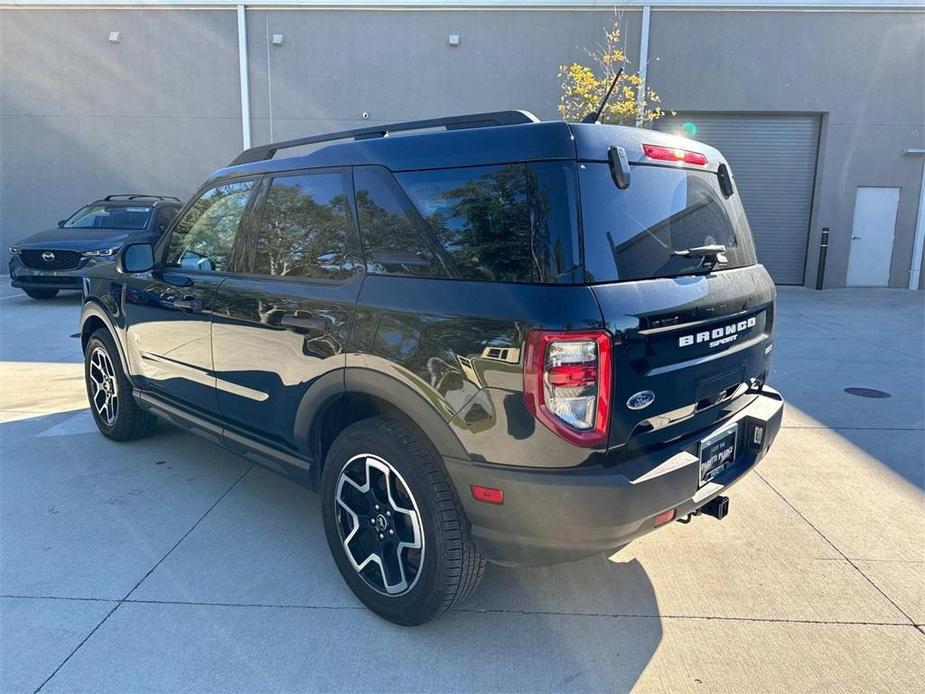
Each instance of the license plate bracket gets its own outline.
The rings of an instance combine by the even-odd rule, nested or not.
[[[709,482],[728,467],[734,463],[736,455],[738,423],[717,432],[701,441],[699,445],[700,484],[701,486]]]

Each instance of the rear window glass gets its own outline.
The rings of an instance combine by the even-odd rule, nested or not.
[[[580,264],[577,237],[577,199],[573,165],[554,162],[526,164],[522,163],[399,173],[396,177],[424,222],[449,276],[466,279],[519,282],[576,282]]]
[[[716,266],[717,270],[747,266],[757,262],[749,228],[737,193],[726,199],[720,191],[716,174],[707,172],[658,166],[637,165],[632,168],[630,187],[619,190],[612,181],[608,163],[587,163],[580,166],[579,176],[582,202],[586,275],[588,282],[674,277],[701,271],[702,259],[673,256],[672,252],[701,246],[724,245],[728,263]]]
[[[93,229],[117,229],[140,230],[145,228],[151,213],[151,206],[134,206],[95,204],[86,206],[80,210],[64,223],[64,228]]]

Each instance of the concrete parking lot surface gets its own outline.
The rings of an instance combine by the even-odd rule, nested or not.
[[[364,609],[343,584],[324,543],[317,496],[224,450],[166,425],[153,437],[128,444],[113,444],[97,434],[86,406],[76,325],[79,296],[36,303],[3,280],[0,309],[0,691],[444,691],[693,691],[774,690],[921,691],[925,665],[925,296],[907,291],[782,289],[772,382],[789,400],[783,429],[769,458],[731,492],[731,513],[722,523],[705,517],[656,532],[616,555],[541,570],[490,567],[479,591],[468,603],[426,626],[410,629],[391,626]],[[846,387],[881,389],[892,397],[873,399],[846,394]]]

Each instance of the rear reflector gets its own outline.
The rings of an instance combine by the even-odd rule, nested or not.
[[[655,145],[643,144],[643,149],[645,156],[650,159],[703,166],[707,164],[707,159],[705,155],[701,153],[686,150]]]
[[[671,509],[655,516],[653,520],[654,526],[658,526],[662,525],[671,521],[675,518],[676,514],[676,509]]]
[[[502,504],[504,500],[504,495],[503,490],[494,488],[485,487],[477,485],[470,485],[470,489],[473,497],[475,500],[493,504]]]

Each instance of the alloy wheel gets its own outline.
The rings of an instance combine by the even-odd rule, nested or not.
[[[354,569],[369,586],[378,592],[390,596],[398,596],[411,590],[419,578],[424,556],[424,539],[420,513],[416,502],[405,481],[395,468],[382,458],[371,454],[353,456],[342,468],[336,484],[337,526],[342,544],[348,558]]]
[[[97,413],[106,426],[111,426],[115,423],[118,412],[118,383],[112,361],[104,348],[95,346],[90,357],[89,378],[92,389],[91,400]]]

